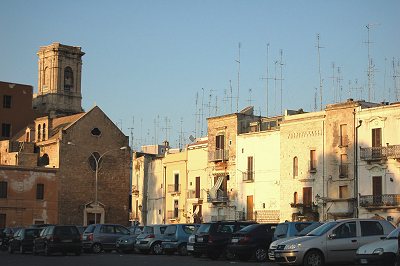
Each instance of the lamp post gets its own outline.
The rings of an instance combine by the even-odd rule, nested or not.
[[[100,163],[101,159],[107,154],[113,151],[120,150],[126,150],[127,148],[128,147],[124,146],[119,148],[109,150],[103,153],[97,158],[94,154],[95,153],[91,153],[91,157],[94,159],[95,165],[95,198],[94,205],[97,209],[98,205],[98,175]],[[77,145],[72,142],[69,142],[66,144],[75,146]],[[95,224],[97,224],[97,213],[95,213]]]

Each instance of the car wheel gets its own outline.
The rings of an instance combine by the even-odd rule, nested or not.
[[[183,243],[179,245],[178,250],[179,255],[184,256],[186,256],[188,252],[187,251],[187,244],[185,243]]]
[[[152,244],[151,249],[151,253],[155,255],[159,255],[162,254],[162,250],[163,252],[161,242],[155,242],[157,243]]]
[[[255,256],[256,261],[261,262],[267,261],[266,260],[268,255],[267,253],[267,249],[263,247],[257,247],[254,254]]]
[[[49,248],[48,249],[48,245],[46,245],[44,249],[44,252],[45,256],[50,256],[51,254],[51,252]]]
[[[8,249],[8,253],[12,254],[14,252],[10,244],[9,243]]]
[[[97,243],[93,244],[92,248],[92,252],[96,254],[100,253],[102,251],[102,247],[101,244]]]
[[[303,260],[303,265],[306,266],[320,266],[324,265],[324,259],[322,254],[321,253],[321,252],[314,250],[307,252]]]
[[[25,250],[23,246],[22,245],[21,243],[19,250],[20,254],[24,254],[25,252]]]

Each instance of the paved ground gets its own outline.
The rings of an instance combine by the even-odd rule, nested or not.
[[[275,266],[276,264],[269,262],[265,263],[230,261],[223,260],[213,261],[207,258],[194,258],[190,256],[184,256],[184,257],[176,255],[172,256],[161,255],[157,256],[153,255],[131,254],[105,253],[97,254],[86,254],[84,253],[80,256],[76,256],[72,254],[67,256],[57,255],[57,254],[47,257],[42,255],[34,256],[31,254],[9,254],[3,251],[4,252],[0,252],[0,265],[3,266],[80,266],[89,266],[93,265],[98,266],[128,266],[146,265],[165,266],[188,265],[192,266],[215,265],[230,265],[245,266],[250,265],[255,266],[259,265],[268,266]]]

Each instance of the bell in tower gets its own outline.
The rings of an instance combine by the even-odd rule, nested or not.
[[[41,47],[37,54],[39,58],[38,63],[38,93],[34,95],[33,104],[37,116],[61,116],[74,114],[82,112],[81,76],[82,70],[82,57],[85,53],[81,51],[81,47],[69,46],[58,43],[54,43],[50,45]]]

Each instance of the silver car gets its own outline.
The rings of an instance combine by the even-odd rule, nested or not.
[[[328,222],[315,229],[305,236],[288,240],[278,245],[275,251],[275,262],[279,264],[304,265],[311,265],[315,266],[324,265],[324,263],[333,263],[354,262],[356,255],[356,250],[363,245],[377,240],[388,235],[395,227],[389,222],[384,220],[362,219],[354,218]]]
[[[164,225],[152,225],[144,226],[144,227],[141,234],[137,236],[135,246],[135,250],[136,250],[144,254],[148,254],[149,253],[153,254],[158,255],[163,253],[162,244],[162,242],[167,225],[163,224]]]

